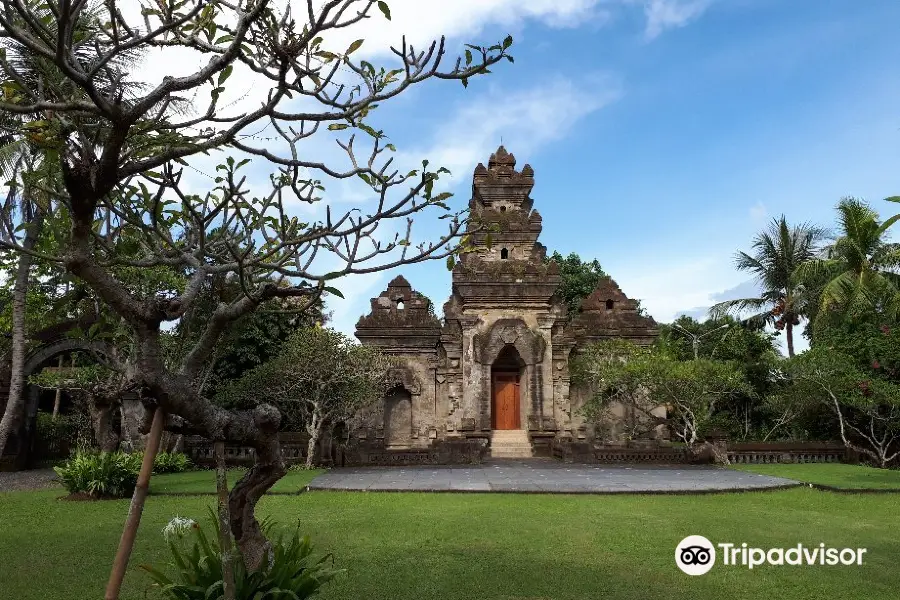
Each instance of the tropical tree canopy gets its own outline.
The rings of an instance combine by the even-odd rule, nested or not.
[[[753,274],[761,292],[760,296],[726,301],[714,305],[710,310],[711,317],[717,319],[728,313],[741,314],[751,310],[749,320],[773,325],[779,330],[786,330],[788,353],[793,356],[793,328],[799,324],[802,317],[807,315],[809,299],[805,286],[796,279],[797,268],[815,258],[819,242],[825,237],[825,231],[821,228],[805,223],[791,227],[783,216],[772,221],[767,229],[755,236],[749,252],[739,251],[735,257],[735,264],[738,270],[749,272]]]
[[[898,214],[882,222],[877,213],[866,203],[856,198],[849,197],[841,200],[837,206],[838,230],[834,242],[825,248],[824,255],[803,265],[798,272],[798,279],[811,289],[817,289],[818,299],[814,308],[817,319],[832,316],[842,317],[874,312],[896,318],[900,312],[900,244],[888,242],[887,230],[900,218]]]
[[[581,311],[581,302],[594,291],[599,282],[608,276],[603,270],[598,260],[583,261],[579,255],[573,252],[564,257],[561,253],[556,251],[546,260],[558,264],[561,281],[557,294],[566,302],[569,319],[575,316]]]

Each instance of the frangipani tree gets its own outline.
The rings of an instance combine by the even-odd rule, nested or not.
[[[128,380],[119,373],[106,367],[99,363],[43,371],[31,377],[28,382],[45,389],[65,389],[82,401],[89,415],[94,435],[94,440],[101,451],[116,451],[119,447],[121,436],[115,429],[113,419],[116,408],[121,407],[122,395],[127,392]]]
[[[149,0],[132,3],[102,2],[90,22],[91,44],[73,26],[88,13],[85,0],[0,0],[0,35],[43,61],[69,84],[53,89],[26,81],[12,57],[12,44],[0,66],[2,112],[39,116],[27,124],[46,161],[56,161],[62,174],[58,218],[62,252],[37,252],[17,238],[0,242],[3,248],[61,264],[129,325],[134,343],[128,374],[164,412],[183,418],[186,429],[210,438],[253,446],[257,462],[230,492],[231,530],[251,571],[264,562],[269,546],[254,515],[256,501],[286,472],[276,433],[282,414],[267,403],[248,411],[226,410],[199,392],[201,375],[221,337],[238,319],[278,298],[300,298],[298,310],[313,304],[343,276],[375,272],[425,260],[449,258],[458,252],[468,215],[447,205],[450,193],[438,193],[434,186],[446,169],[395,167],[386,134],[368,123],[372,112],[381,104],[431,79],[467,82],[509,56],[511,37],[489,47],[468,46],[461,57],[450,59],[444,38],[419,49],[399,39],[389,64],[380,67],[358,57],[363,39],[336,48],[327,41],[371,18],[390,18],[388,4],[374,0],[335,0],[292,4],[299,10],[279,12],[271,0]],[[192,328],[202,331],[176,364],[167,364],[160,339],[163,325],[193,318],[190,309],[209,277],[223,276],[238,284],[242,292]],[[174,48],[204,59],[196,72],[143,82],[140,73],[114,66],[117,57]],[[317,217],[301,218],[290,210],[293,204],[321,205],[325,179],[363,180],[372,201],[361,206],[322,206]],[[155,293],[130,285],[115,273],[122,268],[171,270],[181,281],[172,291]],[[235,71],[250,76],[258,104],[236,106],[220,102]],[[207,189],[187,185],[186,175],[201,157],[214,153],[223,156]],[[435,212],[446,219],[447,229],[438,239],[417,242],[412,233],[413,222]],[[309,151],[311,140],[334,135],[344,159],[328,163]],[[264,183],[251,186],[251,169],[265,169]],[[126,233],[133,242],[126,247],[112,243]],[[257,139],[264,128],[278,141]]]
[[[781,374],[790,385],[789,392],[796,403],[803,406],[818,404],[829,407],[837,421],[841,438],[845,446],[869,458],[883,469],[900,456],[900,386],[876,375],[864,373],[855,365],[852,357],[830,349],[814,347],[801,355],[784,362],[780,369]]]
[[[284,344],[278,356],[254,369],[219,394],[217,398],[225,404],[240,405],[258,403],[262,399],[275,405],[292,421],[301,423],[310,436],[306,464],[307,468],[312,468],[317,444],[325,425],[349,421],[384,396],[390,383],[389,374],[394,361],[374,347],[356,344],[346,336],[332,329],[320,327],[298,329]]]
[[[631,425],[638,434],[646,434],[661,426],[667,427],[674,436],[691,448],[704,437],[705,430],[718,406],[731,396],[754,393],[743,373],[731,363],[704,359],[680,361],[651,348],[642,348],[624,340],[612,340],[591,345],[582,350],[571,362],[572,383],[577,386],[586,386],[592,394],[582,410],[588,419],[597,422],[618,405],[635,416]]]

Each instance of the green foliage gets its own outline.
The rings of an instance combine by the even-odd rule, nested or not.
[[[834,322],[821,322],[817,325],[813,343],[813,347],[829,349],[851,357],[854,364],[862,373],[895,382],[900,382],[900,323],[871,314],[850,317]]]
[[[893,217],[883,222],[879,220],[878,214],[866,203],[855,198],[849,197],[841,200],[837,207],[838,217],[838,235],[834,243],[827,247],[824,257],[808,263],[798,270],[798,277],[817,295],[815,319],[841,320],[880,311],[893,320],[900,316],[900,275],[896,272],[900,264],[900,245],[887,242],[887,231],[897,219]]]
[[[86,364],[86,365],[67,368],[61,370],[51,369],[53,370],[44,369],[30,376],[28,382],[44,389],[60,388],[70,390],[86,390],[92,392],[98,391],[115,375],[114,371],[102,365],[96,364]]]
[[[765,396],[773,392],[774,382],[771,373],[780,356],[775,344],[775,334],[766,332],[761,324],[754,320],[740,321],[728,316],[716,320],[710,319],[701,323],[687,316],[681,316],[670,325],[662,325],[657,347],[661,353],[683,361],[693,360],[693,338],[684,331],[699,337],[698,344],[698,356],[712,360],[729,362],[742,371],[751,389],[750,394],[737,394],[719,403],[710,425],[728,435],[729,439],[739,440],[764,438],[771,430],[775,416],[763,400]]]
[[[900,454],[900,386],[881,377],[873,377],[871,371],[863,371],[855,363],[853,357],[828,348],[816,347],[786,362],[781,367],[781,373],[790,384],[789,394],[799,402],[828,407],[837,421],[841,438],[847,446],[867,456],[879,466],[883,467]]]
[[[232,325],[217,345],[204,390],[207,395],[214,396],[220,388],[276,356],[286,340],[298,329],[326,323],[328,316],[324,313],[322,303],[316,303],[300,314],[290,311],[296,302],[292,299],[271,300],[259,310],[244,316]],[[196,325],[206,325],[219,302],[233,302],[242,292],[240,286],[233,282],[227,282],[220,278],[212,278],[206,283],[188,317],[175,328],[174,335],[168,340],[176,359],[198,340],[203,328]]]
[[[55,470],[62,484],[71,494],[82,493],[99,498],[119,498],[131,496],[134,490],[143,459],[143,453],[109,452],[99,452],[88,449],[78,449],[71,457]],[[158,453],[154,463],[153,472],[158,474],[169,473],[179,473],[187,470],[190,466],[190,461],[185,454],[164,452]]]
[[[678,361],[652,348],[641,348],[622,339],[590,345],[571,361],[572,379],[573,384],[586,386],[592,393],[583,410],[586,417],[596,422],[602,422],[612,407],[620,404],[638,416],[629,426],[644,434],[661,425],[667,426],[673,434],[690,446],[702,438],[708,428],[718,404],[737,395],[752,395],[752,389],[742,371],[734,363],[706,360]]]
[[[141,455],[121,452],[96,452],[79,450],[61,466],[54,468],[61,482],[68,491],[73,494],[83,493],[98,498],[121,498],[128,497],[134,492],[141,464]]]
[[[65,456],[71,447],[89,447],[92,442],[93,435],[87,415],[80,412],[74,412],[70,414],[60,414],[55,418],[48,412],[41,411],[37,413],[36,426],[36,435],[44,454],[48,456]]]
[[[308,327],[296,331],[285,343],[276,357],[254,369],[222,390],[215,398],[223,405],[232,408],[250,408],[263,401],[276,405],[288,419],[286,425],[292,428],[309,425],[312,419],[317,422],[350,418],[359,410],[382,397],[391,360],[376,348],[357,344],[338,331],[321,327]]]
[[[191,467],[191,463],[189,459],[185,454],[176,452],[159,452],[156,456],[154,460],[153,472],[157,474],[178,473],[186,471]]]
[[[566,302],[569,319],[575,317],[580,311],[581,302],[592,293],[599,283],[608,276],[603,270],[599,262],[595,259],[589,262],[584,262],[579,255],[574,252],[565,257],[558,252],[554,252],[547,260],[547,262],[555,262],[558,266],[562,280],[556,293]]]
[[[270,598],[274,600],[298,600],[318,595],[322,587],[343,571],[332,568],[333,558],[330,553],[315,559],[309,537],[301,537],[298,525],[291,535],[282,534],[272,542],[273,548],[272,560],[265,563],[259,571],[248,572],[238,550],[232,549],[232,555],[234,568],[235,600],[260,600]],[[166,598],[173,600],[210,600],[223,598],[223,551],[220,544],[218,519],[210,508],[210,517],[213,533],[212,540],[200,525],[184,519],[177,519],[179,526],[166,528],[172,531],[167,542],[174,562],[168,566],[176,572],[171,576],[152,566],[142,565]],[[187,534],[193,537],[193,543],[188,547],[182,540]],[[270,522],[262,524],[267,537],[271,532],[272,526]]]

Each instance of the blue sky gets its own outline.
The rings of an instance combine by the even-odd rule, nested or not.
[[[536,170],[535,207],[544,217],[543,242],[550,249],[597,259],[631,297],[640,298],[655,318],[668,322],[680,313],[702,314],[702,306],[753,288],[732,266],[732,255],[772,218],[783,213],[792,221],[833,222],[833,207],[843,195],[863,196],[882,211],[883,198],[900,192],[900,46],[894,42],[900,9],[897,1],[723,0],[716,2],[582,2],[588,12],[570,21],[551,14],[474,27],[455,36],[454,41],[493,41],[509,31],[515,36],[515,65],[504,65],[467,88],[438,81],[385,108],[379,123],[399,147],[435,160],[450,157],[457,202],[469,199],[473,161],[485,161],[500,142]],[[394,273],[351,284],[355,298],[335,306],[335,326],[348,332]],[[429,263],[401,269],[414,286],[441,305],[449,295],[450,277],[441,264]],[[648,17],[653,4],[681,8],[687,16],[655,28]]]
[[[900,4],[894,0],[558,0],[392,0],[393,22],[372,19],[349,37],[366,37],[361,53],[374,62],[392,65],[388,48],[404,32],[417,44],[445,33],[457,53],[465,42],[492,44],[512,33],[515,64],[501,63],[490,76],[472,80],[467,90],[457,82],[431,81],[377,109],[371,122],[390,136],[404,162],[426,158],[451,169],[450,190],[461,208],[469,199],[472,170],[503,142],[522,165],[529,162],[536,172],[535,207],[543,216],[542,242],[550,249],[598,259],[629,296],[640,299],[656,319],[665,323],[681,313],[702,314],[711,303],[752,289],[747,276],[732,269],[732,257],[772,218],[784,213],[790,221],[832,222],[834,205],[844,195],[864,197],[879,210],[890,210],[881,199],[900,192],[900,45],[895,42]],[[333,302],[334,326],[348,333],[395,272],[351,278],[341,284],[348,300]],[[401,269],[412,285],[441,306],[450,293],[450,276],[442,263],[429,263]],[[343,182],[326,182],[330,201],[346,207],[361,201],[360,189]],[[438,221],[426,217],[415,225],[419,237],[436,234]],[[337,157],[332,139],[313,149],[324,157]]]

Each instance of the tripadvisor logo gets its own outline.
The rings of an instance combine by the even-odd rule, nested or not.
[[[833,548],[821,543],[816,546],[805,546],[801,544],[788,548],[774,548],[766,549],[750,547],[745,543],[720,543],[715,545],[705,537],[692,534],[681,541],[675,549],[675,563],[684,573],[694,576],[708,573],[716,563],[717,553],[721,556],[721,564],[730,567],[736,566],[751,569],[762,565],[779,566],[800,566],[805,565],[842,566],[862,565],[866,548]]]

